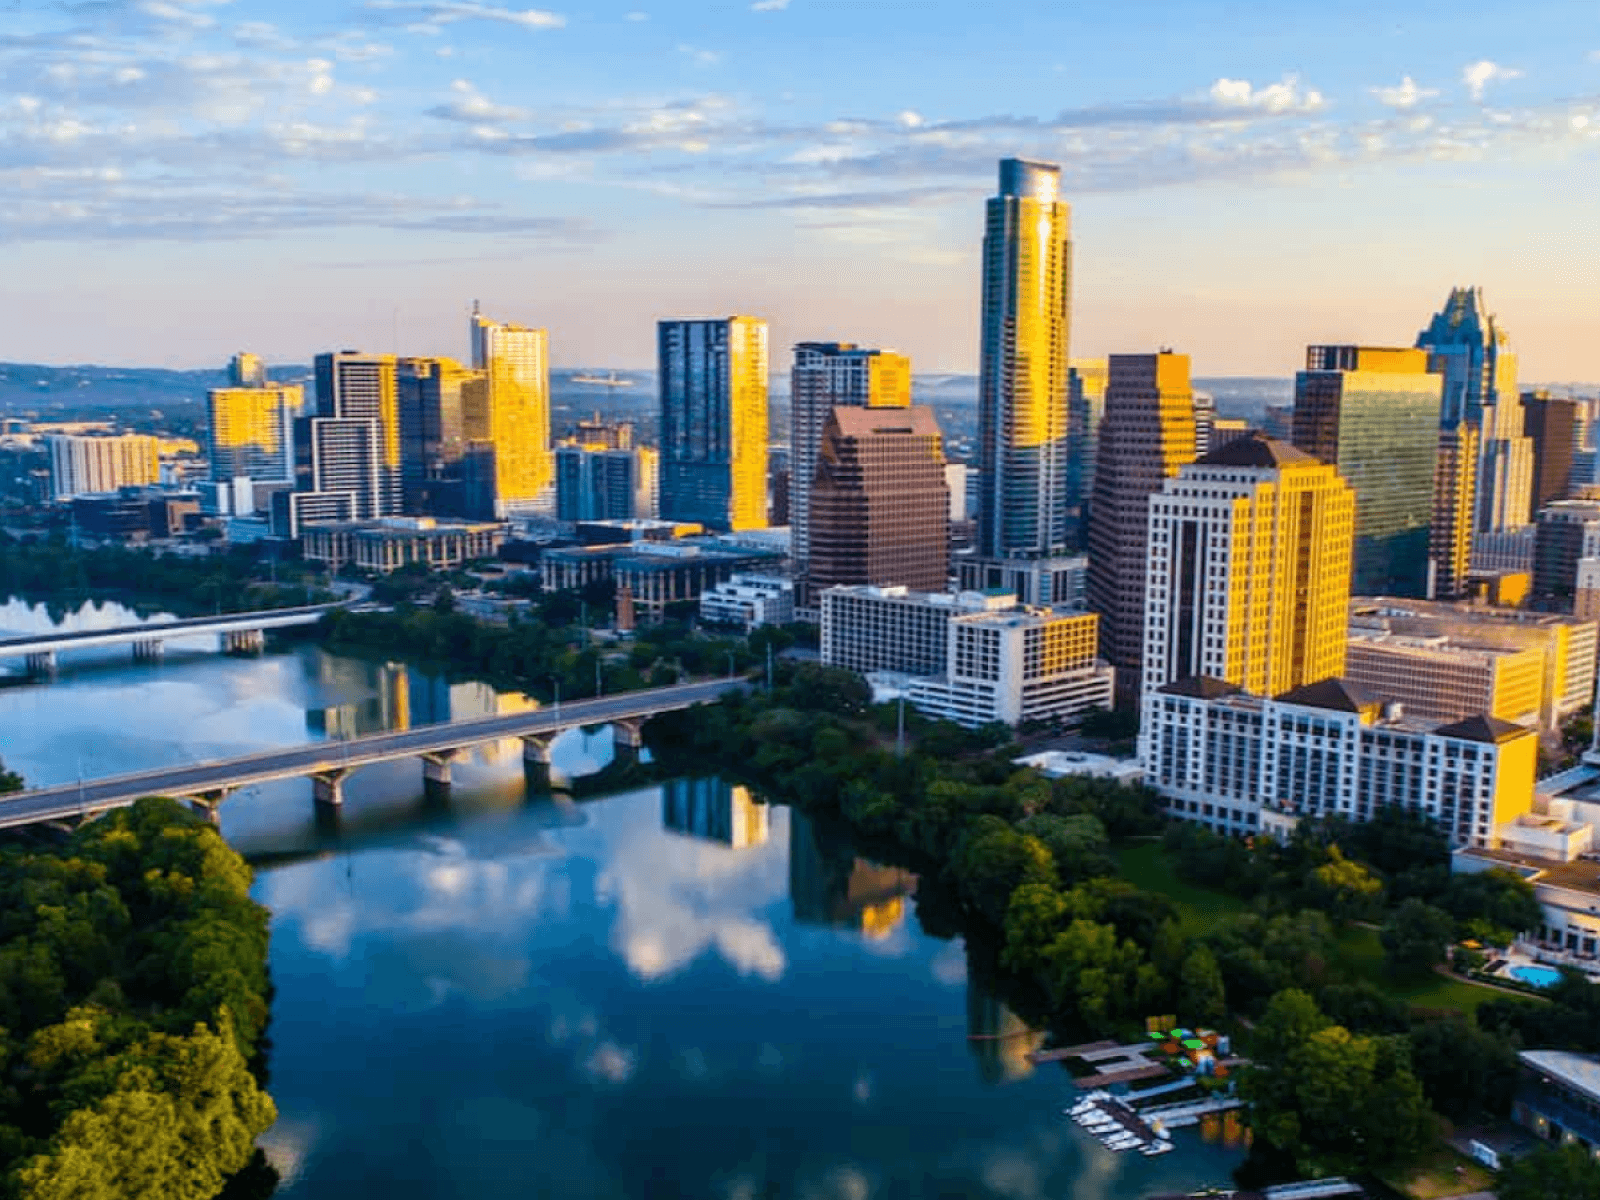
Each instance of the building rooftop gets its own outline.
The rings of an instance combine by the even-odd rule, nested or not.
[[[1503,744],[1525,736],[1532,736],[1534,732],[1527,727],[1485,714],[1479,714],[1433,730],[1437,736],[1495,744]]]
[[[1207,676],[1192,676],[1177,680],[1163,686],[1159,690],[1166,694],[1209,700],[1243,693],[1243,688],[1227,681]]]
[[[1600,1102],[1600,1057],[1558,1050],[1523,1050],[1517,1056],[1526,1066],[1551,1079],[1584,1094],[1591,1100]]]
[[[1286,442],[1270,438],[1263,432],[1257,430],[1232,440],[1197,460],[1197,465],[1205,465],[1271,469],[1296,464],[1317,464],[1320,460]]]
[[[1281,703],[1353,713],[1359,713],[1380,705],[1380,701],[1362,686],[1343,678],[1329,678],[1292,689],[1274,698]]]
[[[838,407],[832,410],[830,420],[836,424],[843,436],[857,438],[886,433],[939,437],[940,430],[932,410],[921,405],[904,408]]]
[[[1508,870],[1540,885],[1569,890],[1587,895],[1600,896],[1600,862],[1581,858],[1568,862],[1531,855],[1501,848],[1473,848],[1456,851],[1457,857],[1478,861],[1493,867]]]

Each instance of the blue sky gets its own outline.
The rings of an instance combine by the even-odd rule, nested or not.
[[[1309,341],[1408,342],[1454,284],[1481,284],[1516,342],[1529,380],[1595,379],[1589,347],[1600,345],[1600,7],[1591,0],[1534,0],[1516,5],[1296,3],[751,0],[553,0],[550,10],[502,0],[14,0],[0,6],[0,359],[202,366],[247,347],[284,362],[335,346],[465,354],[464,314],[475,297],[496,317],[549,326],[557,364],[648,365],[657,317],[749,312],[772,320],[774,345],[826,337],[899,347],[924,370],[972,370],[976,358],[978,244],[997,159],[1014,153],[1062,162],[1075,221],[1074,355],[1173,347],[1193,354],[1197,373],[1291,373]]]

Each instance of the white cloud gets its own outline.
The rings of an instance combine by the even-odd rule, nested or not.
[[[1212,103],[1222,109],[1252,110],[1271,114],[1310,113],[1323,109],[1327,103],[1321,93],[1314,89],[1302,89],[1297,76],[1287,75],[1282,80],[1257,89],[1249,81],[1220,77],[1207,93]]]
[[[1474,100],[1482,100],[1490,84],[1512,80],[1522,77],[1523,72],[1519,69],[1504,66],[1489,60],[1481,60],[1464,67],[1462,73],[1462,81]]]
[[[496,104],[480,93],[470,81],[459,79],[451,83],[453,96],[451,100],[427,110],[428,115],[441,119],[479,125],[509,122],[523,119],[528,115],[526,110],[518,107]]]
[[[367,0],[366,8],[373,11],[390,12],[400,16],[411,15],[418,24],[411,27],[418,32],[460,21],[481,20],[507,23],[530,29],[551,29],[565,27],[566,17],[548,10],[503,8],[470,0]]]
[[[687,56],[696,66],[710,66],[718,64],[723,59],[720,52],[698,47],[688,44],[679,44],[676,49],[681,54]]]
[[[788,7],[790,0],[756,0],[750,5],[751,11],[764,12],[782,11]]]
[[[1436,89],[1427,89],[1419,87],[1410,75],[1404,76],[1400,84],[1390,87],[1378,87],[1370,89],[1372,95],[1378,99],[1380,103],[1388,107],[1403,111],[1413,108],[1422,101],[1440,95]]]
[[[583,1065],[584,1072],[593,1080],[618,1085],[625,1083],[632,1075],[637,1065],[637,1054],[633,1051],[622,1047],[610,1040],[606,1040],[596,1047]]]

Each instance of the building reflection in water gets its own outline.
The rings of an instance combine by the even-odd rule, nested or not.
[[[906,897],[915,893],[918,877],[902,868],[883,866],[857,856],[846,830],[817,822],[797,810],[790,810],[789,886],[794,918],[796,923],[854,930],[873,940],[885,938],[905,919]]]
[[[306,718],[307,731],[331,739],[352,738],[380,732],[401,731],[421,726],[527,711],[537,707],[538,702],[518,693],[501,694],[487,684],[474,682],[456,683],[400,663],[317,655],[313,678],[320,695],[340,699],[340,703],[308,710]],[[520,754],[520,744],[515,738],[478,747],[478,752],[487,763],[506,761],[513,752]]]
[[[1032,1074],[1034,1065],[1027,1055],[1041,1047],[1046,1036],[1044,1031],[1034,1029],[998,998],[969,963],[967,990],[968,1044],[975,1058],[979,1076],[986,1084],[995,1085],[1016,1081]]]
[[[669,780],[662,788],[663,825],[666,830],[740,849],[762,845],[767,841],[769,832],[769,810],[766,804],[758,802],[746,787],[730,784],[717,777]]]

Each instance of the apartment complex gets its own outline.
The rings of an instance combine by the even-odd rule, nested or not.
[[[475,306],[469,322],[472,367],[487,376],[486,404],[470,411],[465,433],[478,462],[476,487],[485,497],[478,507],[480,514],[497,518],[518,513],[551,511],[554,470],[550,441],[549,351],[547,330],[489,320]]]
[[[157,483],[160,477],[159,440],[152,436],[133,434],[109,435],[85,435],[53,434],[48,437],[52,499],[60,501],[77,496],[115,492],[124,487],[139,487]]]
[[[658,324],[658,359],[660,398],[660,514],[666,520],[697,522],[717,530],[747,530],[767,527],[768,329],[764,320],[736,315],[725,319],[663,321]]]
[[[1335,470],[1287,444],[1256,434],[1236,440],[1183,468],[1150,498],[1142,686],[1147,692],[1174,680],[1198,675],[1228,681],[1256,695],[1272,695],[1343,672],[1355,499]]]
[[[1496,827],[1533,808],[1538,737],[1532,729],[1483,715],[1437,726],[1386,715],[1380,702],[1355,684],[1339,679],[1323,680],[1272,698],[1250,696],[1230,683],[1197,677],[1171,683],[1149,695],[1145,708],[1145,780],[1165,797],[1171,814],[1233,834],[1283,834],[1301,817],[1341,816],[1358,821],[1369,819],[1380,807],[1400,806],[1434,818],[1456,846],[1488,846]]]
[[[292,483],[294,476],[293,428],[295,420],[301,416],[304,403],[304,389],[297,385],[269,385],[263,384],[209,390],[207,394],[209,475],[212,482],[227,484],[242,477],[257,482]],[[260,373],[258,359],[256,366],[243,372],[253,379]]]
[[[556,474],[556,517],[563,521],[652,519],[657,515],[658,477],[658,455],[654,450],[642,447],[634,449],[609,449],[601,445],[559,445],[555,452]]]
[[[1427,353],[1417,350],[1342,345],[1309,347],[1305,369],[1295,377],[1294,445],[1323,462],[1333,465],[1356,492],[1354,590],[1365,595],[1377,593],[1424,597],[1428,590],[1429,545],[1434,516],[1442,380],[1429,372]]]

